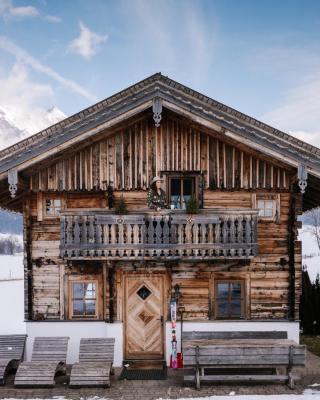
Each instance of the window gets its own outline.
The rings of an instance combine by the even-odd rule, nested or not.
[[[195,185],[195,177],[182,177],[184,178],[176,177],[169,177],[169,201],[171,209],[186,209],[186,203],[192,196],[192,195],[196,194]]]
[[[253,195],[253,208],[258,209],[258,215],[259,219],[267,221],[279,221],[280,215],[280,195],[276,194],[269,194],[259,193]]]
[[[257,207],[259,211],[259,217],[274,218],[276,215],[276,204],[275,200],[258,200],[257,203]]]
[[[244,281],[228,280],[224,281],[217,281],[215,285],[215,315],[217,319],[231,319],[244,318],[245,314],[245,306],[244,285]]]
[[[59,214],[61,211],[61,199],[57,198],[46,198],[45,201],[45,215],[49,217],[54,217],[59,216]]]
[[[75,281],[71,283],[71,318],[87,317],[96,318],[98,313],[97,312],[97,282],[93,281],[79,282]]]

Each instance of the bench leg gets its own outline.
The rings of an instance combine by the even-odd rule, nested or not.
[[[195,377],[196,383],[196,389],[198,389],[199,391],[200,387],[200,370],[198,366],[196,369]]]
[[[289,362],[287,370],[288,378],[288,384],[290,388],[290,389],[294,389],[294,378],[292,373],[293,361],[293,346],[291,345],[289,349]]]
[[[292,372],[290,372],[292,371],[288,372],[288,385],[290,389],[294,389],[295,385],[294,378]]]

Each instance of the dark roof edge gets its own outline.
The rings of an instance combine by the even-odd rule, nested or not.
[[[72,126],[75,123],[82,119],[82,117],[92,115],[110,104],[114,104],[119,101],[142,88],[157,81],[161,82],[170,87],[177,89],[187,95],[216,108],[218,110],[242,121],[247,125],[251,125],[276,137],[289,142],[292,146],[300,147],[314,155],[320,155],[320,149],[293,136],[288,134],[245,114],[240,112],[235,109],[217,101],[176,81],[168,77],[163,75],[159,72],[152,75],[87,108],[82,110],[63,120],[47,128],[0,151],[0,160],[4,160],[30,144],[34,144],[39,141],[59,131],[60,129]]]
[[[100,101],[68,117],[55,124],[52,125],[28,137],[19,141],[12,145],[0,151],[0,160],[12,155],[12,153],[18,151],[26,145],[31,144],[37,141],[42,139],[48,135],[53,133],[58,130],[67,126],[71,126],[71,125],[79,120],[82,116],[86,116],[100,110],[103,106],[107,106],[112,102],[119,100],[124,97],[130,94],[135,89],[139,89],[142,85],[142,87],[159,79],[161,72],[152,75]]]
[[[311,144],[301,140],[291,135],[257,119],[239,111],[207,96],[165,76],[160,74],[161,80],[170,85],[189,94],[191,96],[198,98],[198,99],[216,107],[221,111],[225,112],[241,120],[258,128],[266,131],[290,142],[298,146],[303,146],[303,148],[310,151],[311,153],[320,155],[320,148],[316,147]]]

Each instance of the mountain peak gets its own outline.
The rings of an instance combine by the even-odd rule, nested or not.
[[[25,124],[18,124],[13,120],[12,120],[4,108],[0,108],[0,150],[14,144],[15,143],[28,137],[40,130],[55,124],[60,121],[66,118],[66,115],[56,106],[54,106],[49,109],[45,111],[40,115],[36,125],[33,124],[31,120],[25,120]]]

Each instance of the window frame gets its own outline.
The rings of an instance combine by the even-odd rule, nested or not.
[[[68,287],[68,307],[69,309],[68,316],[70,320],[100,320],[100,283],[98,278],[84,277],[78,276],[74,276],[69,278]],[[95,314],[93,315],[75,315],[73,311],[74,298],[73,297],[73,285],[79,283],[83,284],[94,283],[96,286],[96,292],[95,303],[96,301]],[[82,299],[85,301],[85,298]]]
[[[242,320],[247,319],[247,288],[248,282],[243,278],[227,278],[229,277],[223,278],[222,277],[214,279],[214,319],[219,320]],[[218,295],[218,284],[222,283],[226,283],[230,285],[232,283],[240,283],[241,287],[240,306],[240,316],[231,316],[229,315],[225,317],[218,315],[218,306],[219,302]],[[229,285],[228,305],[232,299],[230,296],[230,287]]]
[[[202,196],[200,185],[200,179],[203,178],[201,171],[197,172],[191,171],[180,172],[162,171],[162,175],[164,176],[165,180],[166,189],[167,197],[167,203],[171,209],[171,179],[180,179],[181,190],[183,193],[183,179],[193,179],[193,190],[195,195],[199,202],[199,208],[202,208]],[[186,209],[181,208],[179,209],[174,210],[184,210]],[[200,199],[200,194],[201,194],[201,198]],[[180,202],[181,205],[181,199]]]
[[[257,210],[260,211],[260,207],[259,209],[258,206],[259,201],[273,201],[274,205],[274,215],[270,216],[263,216],[258,214],[258,220],[268,222],[274,222],[279,223],[280,221],[280,203],[281,197],[280,199],[280,194],[270,193],[257,193],[252,196],[252,207]],[[264,210],[266,209],[264,205]]]
[[[63,209],[63,199],[60,197],[44,196],[43,201],[43,214],[45,218],[59,218],[61,213]],[[46,203],[48,200],[53,201],[53,203],[58,200],[60,201],[60,211],[58,212],[57,213],[55,205],[53,205],[53,214],[48,214],[47,211],[47,207]]]

